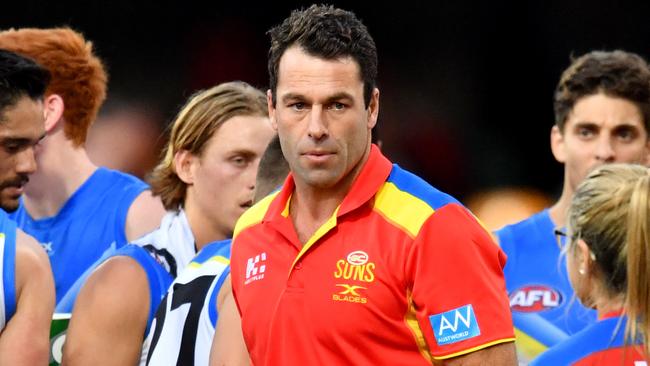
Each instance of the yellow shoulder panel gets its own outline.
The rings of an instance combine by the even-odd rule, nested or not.
[[[412,237],[416,237],[425,221],[434,213],[434,209],[424,201],[406,192],[399,190],[392,182],[386,182],[377,193],[375,198],[374,209],[380,213],[385,218],[404,230]]]
[[[242,215],[238,220],[233,233],[233,239],[243,230],[247,228],[256,224],[260,223],[264,217],[270,205],[273,200],[279,193],[279,191],[267,196],[246,211]]]

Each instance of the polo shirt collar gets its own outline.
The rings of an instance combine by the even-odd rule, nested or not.
[[[336,213],[337,217],[339,217],[357,209],[369,201],[376,193],[389,176],[392,168],[391,162],[383,155],[375,144],[372,144],[368,159],[365,164],[360,173],[352,185],[350,190],[345,197]],[[282,221],[288,217],[288,204],[295,187],[295,184],[292,173],[290,173],[277,196],[273,201],[268,209],[263,221],[274,221],[278,220]]]

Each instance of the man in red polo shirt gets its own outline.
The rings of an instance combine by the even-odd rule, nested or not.
[[[284,154],[292,171],[281,190],[258,203],[241,217],[235,230],[232,254],[232,287],[242,318],[243,334],[254,365],[373,364],[515,365],[514,335],[502,271],[506,258],[487,233],[460,203],[389,161],[371,143],[371,130],[376,124],[379,108],[379,90],[375,87],[377,60],[375,44],[365,27],[352,13],[328,6],[315,6],[294,12],[283,23],[270,31],[272,42],[269,61],[271,84],[267,94],[271,121],[278,132]]]

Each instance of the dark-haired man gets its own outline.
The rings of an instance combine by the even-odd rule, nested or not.
[[[272,29],[269,61],[270,89],[267,94],[271,121],[278,132],[282,150],[292,172],[281,190],[252,207],[241,217],[235,229],[231,266],[233,294],[242,316],[242,330],[253,363],[257,365],[336,364],[376,364],[515,365],[513,330],[502,271],[506,258],[473,216],[456,200],[388,161],[371,142],[371,129],[376,125],[379,109],[379,91],[376,87],[377,63],[375,43],[365,27],[350,11],[315,5],[293,13],[282,24]]]
[[[0,365],[41,365],[47,363],[49,352],[49,328],[54,305],[54,286],[48,259],[45,253],[35,240],[17,228],[15,223],[11,221],[5,211],[14,211],[18,206],[18,201],[29,175],[36,171],[35,152],[38,144],[45,135],[42,98],[49,79],[49,73],[34,62],[11,52],[0,50],[0,208],[0,293]]]
[[[517,335],[517,348],[521,360],[530,360],[542,351],[578,331],[597,318],[595,312],[587,309],[572,299],[573,295],[560,247],[565,239],[554,235],[555,230],[561,235],[566,222],[566,214],[574,190],[592,168],[603,164],[617,162],[647,164],[650,151],[649,129],[650,117],[650,68],[639,55],[622,51],[605,52],[594,51],[577,58],[563,73],[556,89],[554,99],[555,123],[551,130],[551,149],[556,160],[564,165],[564,182],[561,197],[553,206],[540,212],[521,222],[506,227],[496,232],[502,248],[509,257],[504,271]]]

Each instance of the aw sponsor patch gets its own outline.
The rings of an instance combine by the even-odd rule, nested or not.
[[[470,304],[439,314],[429,316],[429,320],[436,338],[437,344],[442,345],[451,344],[478,336],[481,334],[473,309],[472,305]]]

